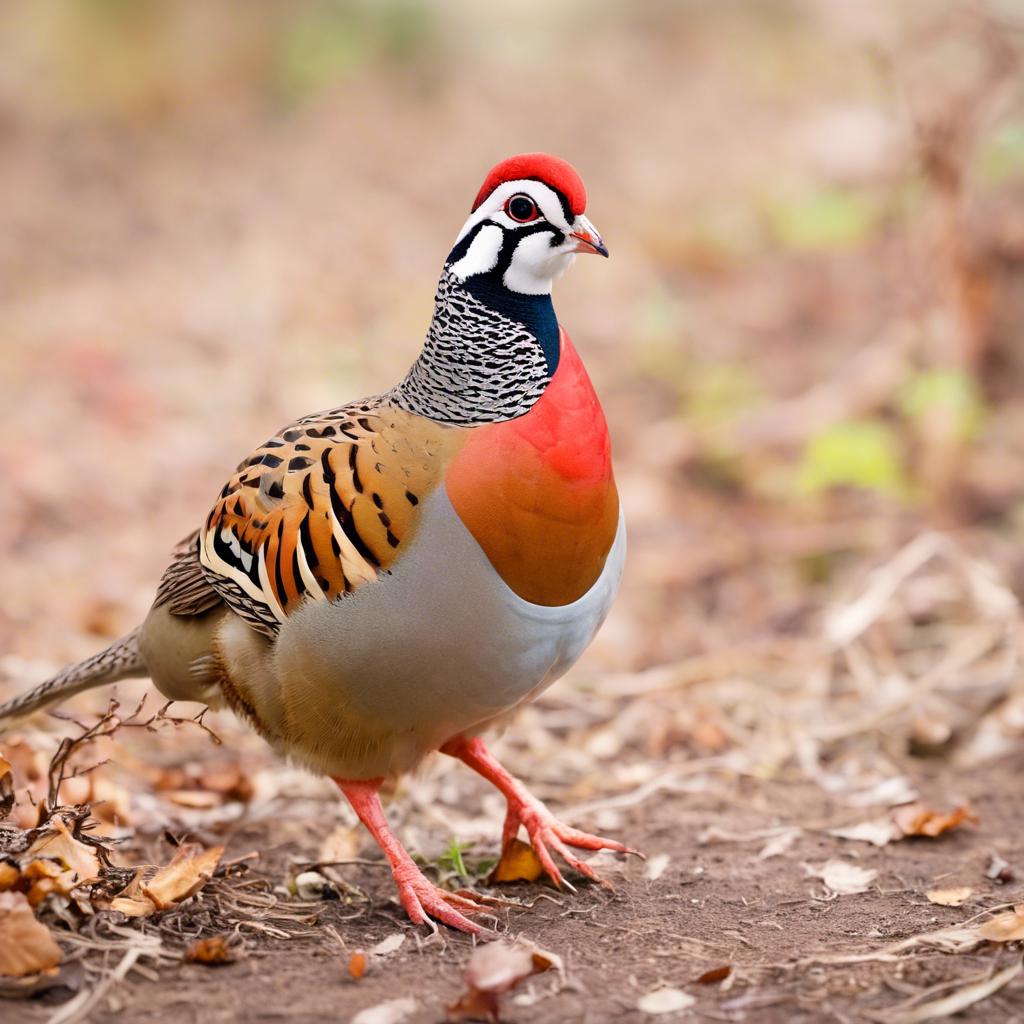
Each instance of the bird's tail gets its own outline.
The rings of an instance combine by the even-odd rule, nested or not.
[[[62,700],[88,689],[115,682],[122,679],[147,675],[147,669],[138,647],[138,628],[93,656],[66,668],[55,676],[22,695],[0,705],[0,729],[11,719],[20,718],[58,700]]]

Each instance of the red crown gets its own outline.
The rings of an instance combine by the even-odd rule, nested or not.
[[[521,179],[537,179],[558,190],[566,197],[574,217],[582,214],[586,206],[586,190],[583,182],[575,168],[565,160],[543,153],[527,153],[511,157],[497,164],[489,173],[474,202],[472,209],[474,211],[482,204],[496,187],[507,181]]]

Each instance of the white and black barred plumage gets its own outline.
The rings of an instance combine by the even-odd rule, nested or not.
[[[439,281],[432,323],[421,354],[405,378],[385,399],[405,410],[444,423],[467,425],[513,419],[528,412],[543,393],[551,374],[536,337],[523,326],[477,300],[447,266]]]

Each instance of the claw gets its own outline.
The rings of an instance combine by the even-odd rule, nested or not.
[[[563,876],[552,856],[552,849],[572,868],[590,879],[610,888],[610,884],[599,877],[592,867],[571,853],[567,847],[595,851],[606,850],[643,857],[640,853],[617,841],[592,835],[562,823],[493,757],[479,737],[469,739],[458,737],[441,746],[441,751],[461,760],[495,785],[507,799],[507,810],[503,831],[503,850],[516,836],[521,825],[525,828],[535,852],[545,872],[557,888],[575,889]]]
[[[486,930],[464,915],[472,913],[490,913],[485,906],[464,895],[449,892],[434,885],[416,868],[415,873],[396,870],[395,877],[399,892],[399,900],[412,922],[418,925],[426,924],[436,930],[436,921],[470,934],[478,935]]]
[[[388,859],[397,887],[400,902],[412,922],[418,925],[428,924],[435,932],[439,922],[472,935],[481,934],[485,929],[464,915],[472,913],[484,913],[493,917],[484,905],[477,902],[469,894],[448,892],[433,885],[425,876],[390,830],[384,815],[379,796],[381,781],[376,779],[355,781],[334,779],[361,820],[375,838]]]
[[[625,853],[633,852],[621,843],[579,831],[560,822],[538,799],[527,794],[516,799],[509,797],[509,813],[513,815],[513,808],[517,820],[526,830],[532,845],[545,871],[558,888],[564,887],[575,893],[575,888],[565,879],[555,863],[551,854],[552,849],[570,867],[587,878],[610,889],[612,887],[591,866],[573,854],[569,847],[596,851],[605,849]]]

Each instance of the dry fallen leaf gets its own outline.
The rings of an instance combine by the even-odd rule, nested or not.
[[[66,891],[70,891],[74,884],[80,884],[98,878],[100,871],[100,862],[94,848],[74,838],[61,818],[54,816],[49,823],[50,830],[31,845],[22,857],[23,862],[30,862],[30,859],[44,859],[58,862],[64,871],[71,874]]]
[[[758,860],[767,860],[786,853],[803,831],[798,828],[791,828],[783,831],[769,840],[758,853]]]
[[[116,897],[107,905],[102,908],[122,913],[128,917],[148,917],[157,910],[155,906],[149,899],[136,899],[129,897]]]
[[[671,860],[670,855],[666,853],[661,853],[653,856],[648,860],[645,867],[644,876],[648,881],[656,881],[663,875]]]
[[[904,836],[913,836],[936,837],[959,826],[965,822],[977,825],[978,819],[966,806],[962,805],[949,812],[942,812],[931,809],[919,803],[898,807],[892,814],[892,819]]]
[[[406,935],[401,932],[397,932],[390,935],[369,949],[370,954],[376,956],[386,956],[397,951],[404,943]]]
[[[238,764],[223,764],[206,768],[200,775],[197,782],[205,790],[219,794],[224,801],[249,802],[252,798],[254,791],[250,772],[243,766]]]
[[[694,997],[680,990],[672,988],[661,988],[648,993],[639,999],[637,1003],[637,1009],[646,1014],[656,1016],[677,1012],[693,1005],[696,1001]]]
[[[203,850],[195,844],[181,845],[170,863],[159,871],[142,889],[143,893],[158,910],[164,910],[198,892],[211,878],[224,851],[223,845]]]
[[[20,977],[57,967],[61,959],[61,951],[47,928],[36,920],[26,897],[22,893],[7,892],[0,894],[0,975]]]
[[[1024,938],[1024,904],[1019,904],[1011,910],[999,914],[980,924],[977,929],[978,936],[984,940],[994,942],[1003,942],[1018,941]]]
[[[163,793],[167,800],[178,806],[196,810],[210,810],[220,806],[223,802],[221,796],[214,792],[199,790],[173,790]]]
[[[972,887],[967,886],[940,890],[933,890],[926,892],[926,898],[932,903],[939,905],[957,907],[967,901],[974,891]]]
[[[875,1019],[882,1024],[923,1024],[923,1022],[951,1017],[994,994],[1019,975],[1024,965],[1019,958],[1010,966],[987,978],[983,977],[932,1001],[899,1008],[880,1014]]]
[[[0,861],[0,893],[13,888],[20,878],[20,872],[14,864],[6,861]]]
[[[391,1000],[361,1010],[352,1017],[350,1024],[398,1024],[415,1012],[418,1006],[417,1000],[411,996]]]
[[[732,973],[732,965],[725,964],[708,970],[701,974],[695,981],[699,984],[714,984],[724,980]]]
[[[829,834],[838,838],[867,842],[879,847],[901,838],[901,832],[893,821],[888,818],[881,818],[852,825],[839,827],[827,830]]]
[[[43,859],[35,859],[24,868],[19,879],[22,888],[26,887],[26,894],[31,907],[38,907],[50,894],[66,895],[74,888],[75,882],[73,873],[64,869],[55,861]]]
[[[528,844],[514,837],[503,850],[500,860],[487,879],[488,884],[508,883],[520,881],[536,881],[543,873],[543,867],[533,848]]]
[[[840,859],[831,859],[819,868],[815,868],[805,865],[808,874],[821,879],[829,890],[838,895],[849,895],[865,892],[877,876],[878,872],[873,869],[863,868]]]
[[[296,894],[300,900],[311,902],[317,900],[333,898],[337,898],[337,891],[333,883],[321,873],[316,871],[303,871],[294,878],[294,885]]]
[[[465,974],[468,990],[456,1003],[448,1007],[448,1020],[453,1022],[482,1018],[494,1022],[499,1022],[500,997],[527,978],[554,968],[562,975],[563,971],[562,961],[558,956],[540,949],[521,939],[514,944],[500,941],[477,947],[470,958]]]
[[[341,862],[354,858],[358,855],[362,841],[362,835],[359,830],[345,825],[339,825],[327,836],[321,845],[318,858],[320,864],[329,864]]]
[[[228,945],[226,936],[220,935],[197,940],[190,945],[185,954],[185,959],[190,962],[213,966],[231,963],[234,958]]]

